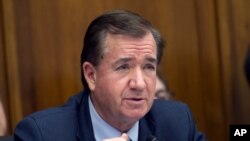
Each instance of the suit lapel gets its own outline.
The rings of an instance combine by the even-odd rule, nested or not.
[[[80,141],[95,141],[93,130],[92,124],[90,116],[89,108],[88,99],[89,94],[85,92],[83,92],[79,108],[78,113],[78,120],[79,124],[78,129],[77,136],[79,140]]]
[[[155,124],[150,115],[148,113],[146,116],[139,121],[139,136],[138,141],[146,141],[147,138],[155,133]]]

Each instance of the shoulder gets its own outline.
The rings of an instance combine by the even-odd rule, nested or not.
[[[194,119],[188,106],[184,103],[176,101],[156,100],[155,100],[150,111],[149,112],[146,116],[147,121],[152,121],[153,124],[155,129],[154,130],[157,137],[161,139],[166,139],[164,138],[179,140],[205,140],[204,136],[198,131],[197,130]]]
[[[158,113],[161,113],[161,116],[168,116],[168,117],[172,115],[173,116],[183,115],[190,114],[190,111],[187,105],[184,103],[177,101],[169,100],[165,101],[167,100],[155,100],[150,111],[151,114],[154,115],[158,115],[157,117],[159,116]]]
[[[81,101],[82,97],[82,94],[77,94],[79,95],[74,96],[69,99],[67,103],[61,106],[39,111],[28,116],[19,122],[16,127],[14,135],[15,140],[19,138],[23,139],[24,140],[37,140],[35,141],[46,140],[48,141],[53,140],[58,140],[54,137],[62,137],[67,134],[68,135],[73,135],[75,131],[76,133],[78,122],[78,118],[77,116]],[[62,135],[60,136],[48,136],[50,135]],[[72,130],[67,130],[70,129]],[[67,133],[70,132],[69,134]]]
[[[185,125],[192,124],[193,120],[193,118],[190,110],[186,104],[178,101],[174,101],[170,100],[169,101],[163,100],[155,100],[153,105],[152,106],[152,107],[148,114],[157,125],[157,123],[161,124],[164,123],[170,125],[168,126],[172,125],[177,127],[179,125],[183,124]]]
[[[80,104],[80,102],[82,95],[80,94],[73,96],[69,98],[69,100],[65,104],[60,106],[47,109],[36,112],[28,116],[28,118],[33,118],[35,120],[55,120],[65,119],[69,118],[70,115],[75,115]]]

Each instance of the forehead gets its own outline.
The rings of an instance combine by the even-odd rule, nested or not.
[[[157,48],[156,43],[151,33],[149,31],[148,33],[141,37],[132,37],[127,35],[115,34],[110,34],[108,33],[105,40],[105,52],[112,51],[128,51],[141,52],[157,54],[156,53]]]

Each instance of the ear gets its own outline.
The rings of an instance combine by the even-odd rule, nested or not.
[[[84,62],[82,66],[83,70],[83,72],[85,79],[88,84],[90,90],[93,91],[95,88],[96,82],[95,84],[96,76],[96,72],[95,68],[92,64],[88,62]]]

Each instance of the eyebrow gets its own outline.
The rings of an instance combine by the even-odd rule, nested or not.
[[[147,57],[146,60],[152,63],[158,64],[157,63],[157,59],[152,57]]]
[[[112,66],[114,67],[120,64],[126,63],[131,61],[135,58],[127,57],[123,57],[125,58],[121,58],[114,62]],[[157,64],[157,60],[155,58],[151,57],[146,57],[146,60],[151,63]]]
[[[112,66],[114,67],[120,64],[126,63],[131,61],[134,59],[129,57],[123,57],[125,58],[121,58],[114,62]]]

